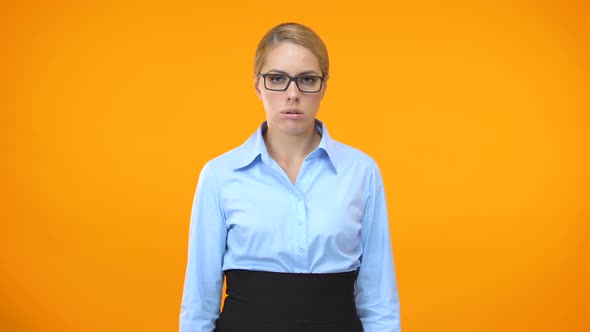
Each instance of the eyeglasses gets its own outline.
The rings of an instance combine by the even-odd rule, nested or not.
[[[282,74],[270,73],[263,74],[259,73],[258,76],[262,76],[264,81],[264,86],[267,90],[274,91],[286,91],[293,80],[297,87],[301,92],[306,93],[316,93],[321,90],[324,77],[318,76],[308,75],[294,76],[290,76]]]

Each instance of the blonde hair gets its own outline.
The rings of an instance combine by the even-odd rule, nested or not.
[[[258,44],[255,54],[254,65],[254,75],[259,74],[269,51],[283,42],[290,42],[304,47],[308,49],[314,54],[318,61],[323,76],[327,78],[329,74],[329,59],[327,49],[320,37],[311,29],[301,24],[300,23],[283,23],[274,27],[265,34]]]

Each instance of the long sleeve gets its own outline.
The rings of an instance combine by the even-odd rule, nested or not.
[[[391,244],[385,195],[381,174],[376,163],[370,178],[368,198],[362,221],[361,239],[363,246],[363,251],[359,273],[355,289],[355,294],[357,309],[365,332],[400,332],[400,306]]]
[[[219,189],[214,172],[210,164],[206,164],[201,171],[192,208],[189,236],[188,257],[179,323],[181,332],[210,332],[214,330],[215,321],[219,315],[223,282],[222,264],[226,241],[227,230],[224,219],[223,210],[220,203]]]

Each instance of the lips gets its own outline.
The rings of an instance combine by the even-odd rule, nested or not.
[[[288,119],[295,120],[302,118],[304,114],[302,111],[295,109],[288,109],[281,112],[282,116]]]
[[[296,109],[288,109],[290,110],[286,110],[281,112],[282,114],[297,115],[303,114],[304,113]]]

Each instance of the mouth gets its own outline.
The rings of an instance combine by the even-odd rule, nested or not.
[[[289,109],[281,112],[281,114],[285,117],[289,119],[297,119],[302,117],[304,113],[296,109]]]
[[[289,110],[285,110],[280,113],[284,114],[288,114],[293,115],[302,114],[304,113],[296,109],[287,109]]]

